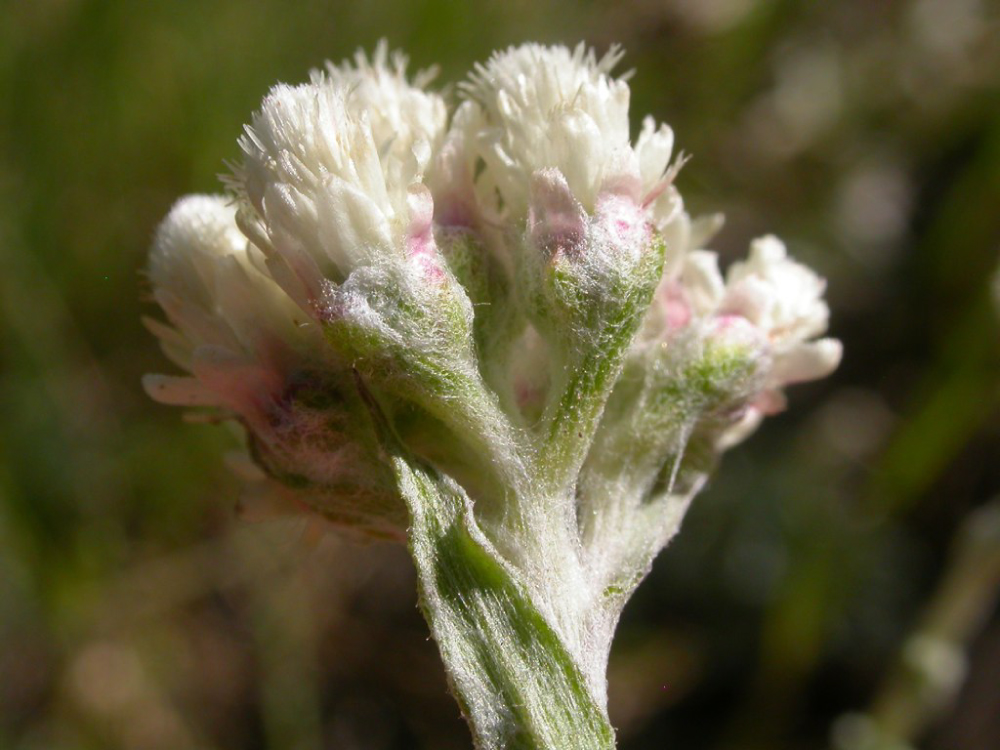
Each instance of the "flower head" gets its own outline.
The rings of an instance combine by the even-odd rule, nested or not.
[[[510,217],[524,216],[528,205],[527,187],[534,172],[551,168],[562,174],[572,195],[588,211],[595,210],[601,192],[623,192],[639,203],[653,203],[664,189],[673,145],[673,132],[665,125],[658,126],[648,117],[634,148],[629,140],[629,88],[624,77],[616,78],[610,74],[623,54],[616,47],[600,58],[582,43],[572,51],[562,46],[522,45],[495,54],[485,65],[479,65],[462,91],[482,107],[486,126],[479,134],[478,147]]]
[[[754,324],[766,335],[773,353],[774,365],[769,377],[769,385],[776,389],[791,383],[819,379],[828,375],[839,365],[842,349],[838,341],[826,338],[814,339],[826,331],[828,325],[829,309],[823,298],[826,282],[810,269],[789,258],[784,244],[774,236],[767,236],[754,241],[747,261],[733,264],[728,271],[725,293],[719,304],[719,313],[740,315]]]
[[[149,320],[170,359],[193,374],[195,378],[147,377],[146,386],[155,399],[172,403],[223,406],[248,415],[276,394],[286,373],[304,361],[317,358],[322,349],[317,349],[319,333],[262,268],[262,259],[237,228],[232,203],[222,196],[197,196],[181,198],[158,228],[150,256],[149,273],[154,298],[166,312],[174,328]],[[239,369],[239,380],[225,377],[225,372]]]
[[[405,81],[406,57],[390,54],[382,44],[370,63],[360,52],[354,65],[329,66],[326,73],[314,71],[311,82],[296,86],[278,85],[271,90],[240,142],[245,157],[232,183],[247,203],[241,223],[250,238],[274,260],[279,259],[291,273],[274,272],[288,292],[306,308],[315,307],[329,281],[339,285],[353,269],[405,254],[408,237],[427,233],[429,225],[428,191],[421,185],[423,173],[444,132],[446,113],[441,98]],[[418,73],[417,84],[423,84],[429,76]]]
[[[234,417],[246,427],[255,458],[272,478],[253,486],[271,488],[269,495],[295,499],[295,505],[312,507],[333,520],[352,517],[356,525],[366,525],[384,532],[403,523],[387,472],[367,446],[361,404],[352,403],[350,375],[324,343],[320,330],[268,274],[261,255],[237,229],[232,201],[220,196],[190,196],[179,200],[158,228],[150,256],[149,274],[154,296],[172,325],[146,320],[171,360],[188,372],[189,376],[146,375],[143,386],[154,399],[168,404],[214,409],[218,415]]]
[[[741,315],[766,331],[777,348],[785,349],[826,330],[829,314],[828,306],[822,298],[826,283],[810,269],[789,259],[785,245],[775,236],[766,236],[751,243],[749,259],[735,263],[728,270],[725,296],[720,305],[721,311]]]
[[[788,384],[825,378],[838,366],[842,352],[841,342],[830,338],[816,338],[827,330],[829,310],[823,298],[826,282],[810,269],[788,257],[786,246],[775,236],[766,236],[751,243],[749,259],[732,263],[724,279],[719,269],[717,255],[711,251],[686,248],[677,269],[664,274],[636,347],[647,347],[659,341],[670,340],[704,321],[712,322],[709,331],[729,331],[731,321],[740,321],[741,328],[752,327],[761,343],[762,369],[761,388],[747,403],[736,422],[719,437],[721,447],[728,447],[742,440],[758,426],[764,417],[782,410],[786,404],[782,390]]]
[[[414,174],[422,170],[430,153],[436,151],[444,137],[448,117],[444,98],[426,89],[436,76],[436,68],[418,71],[409,82],[406,73],[408,62],[406,55],[399,51],[391,52],[383,39],[378,44],[370,60],[362,50],[358,50],[351,61],[345,61],[338,65],[328,62],[324,72],[314,70],[311,76],[313,83],[322,84],[327,80],[347,91],[346,102],[350,111],[366,115],[380,156],[393,155],[392,166],[401,168],[413,159]],[[406,178],[402,176],[396,181],[404,182]]]

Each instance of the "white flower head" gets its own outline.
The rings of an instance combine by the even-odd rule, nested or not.
[[[748,260],[732,264],[723,278],[716,253],[699,248],[721,223],[719,217],[708,217],[691,222],[683,212],[670,228],[682,248],[679,267],[665,272],[634,348],[636,357],[697,331],[699,335],[732,339],[734,332],[757,343],[762,388],[747,403],[735,422],[721,434],[716,444],[721,450],[733,446],[752,433],[765,417],[783,410],[786,404],[782,389],[789,384],[825,378],[839,365],[843,345],[833,338],[815,339],[827,330],[829,311],[824,299],[825,281],[811,270],[790,258],[782,241],[770,235],[753,241]],[[743,335],[752,329],[753,337]]]
[[[519,216],[527,212],[529,179],[536,171],[554,168],[560,171],[577,201],[588,211],[594,211],[601,191],[626,192],[639,202],[653,201],[669,165],[674,135],[667,126],[658,127],[648,118],[634,149],[630,142],[628,109],[630,92],[625,77],[615,78],[609,74],[623,55],[616,46],[600,59],[582,43],[572,50],[562,46],[522,45],[496,54],[484,65],[480,64],[462,90],[484,109],[487,126],[479,136],[480,152],[510,215]]]
[[[838,366],[841,354],[841,343],[832,339],[813,340],[828,328],[829,308],[823,297],[827,283],[812,270],[789,257],[784,243],[774,236],[765,236],[752,242],[749,257],[746,261],[733,263],[728,270],[725,290],[719,303],[718,313],[741,315],[759,327],[769,340],[775,358],[771,382],[780,385],[825,377]]]
[[[414,227],[412,221],[427,222],[430,195],[420,182],[432,152],[443,136],[446,113],[441,99],[405,82],[405,57],[393,56],[391,68],[387,50],[381,46],[370,63],[360,54],[356,66],[330,66],[327,73],[314,72],[310,83],[297,86],[278,85],[271,90],[240,143],[245,155],[243,166],[237,169],[234,184],[252,209],[241,218],[244,231],[272,257],[280,257],[291,271],[293,282],[274,272],[284,287],[302,304],[321,298],[326,281],[340,283],[355,268],[404,251],[406,238],[411,232],[426,233],[427,226]]]
[[[720,312],[742,315],[759,327],[768,336],[774,355],[774,365],[769,380],[774,387],[826,377],[839,365],[842,349],[840,342],[833,339],[811,340],[828,330],[829,308],[824,299],[825,281],[809,268],[789,258],[784,244],[774,236],[766,236],[753,241],[748,261],[735,263],[729,268],[725,294],[720,303]]]
[[[225,197],[194,195],[179,200],[157,230],[150,257],[149,272],[154,298],[166,313],[173,327],[148,319],[147,324],[158,337],[168,357],[196,377],[147,376],[146,387],[156,400],[191,406],[223,406],[240,413],[256,412],[270,399],[276,397],[288,372],[322,353],[322,339],[297,306],[267,274],[258,252],[237,229],[233,204]]]
[[[826,282],[809,268],[790,259],[784,244],[775,236],[765,236],[754,241],[751,245],[749,257],[746,261],[734,263],[728,270],[726,295],[720,306],[723,312],[741,315],[766,331],[776,348],[780,350],[826,331],[830,311],[823,297]]]
[[[758,327],[769,343],[771,362],[766,374],[765,387],[749,405],[742,419],[720,438],[720,448],[727,448],[741,441],[754,431],[764,417],[785,409],[785,399],[782,389],[787,385],[824,378],[836,369],[842,357],[842,342],[831,338],[815,339],[827,330],[829,309],[824,299],[825,281],[810,269],[789,258],[784,244],[774,236],[766,236],[752,242],[748,260],[731,265],[716,314],[742,316]]]
[[[159,227],[150,256],[149,275],[155,297],[172,326],[147,318],[146,325],[160,340],[166,355],[190,374],[183,376],[149,374],[142,380],[149,395],[164,404],[210,408],[215,415],[238,419],[246,428],[256,461],[275,477],[291,480],[288,487],[273,479],[263,483],[279,495],[294,499],[297,508],[311,507],[332,520],[344,521],[352,505],[362,506],[354,512],[383,531],[399,525],[396,503],[387,494],[385,469],[356,437],[354,416],[330,394],[350,379],[329,350],[318,327],[268,274],[261,255],[237,229],[232,201],[220,196],[190,196],[179,200]],[[385,518],[371,511],[376,506],[388,509]]]

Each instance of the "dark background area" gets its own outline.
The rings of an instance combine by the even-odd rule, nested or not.
[[[945,578],[959,526],[1000,490],[1000,330],[991,288],[1000,253],[1000,13],[988,0],[793,2],[781,0],[627,0],[623,2],[315,2],[7,0],[0,9],[0,747],[19,750],[199,748],[312,749],[468,748],[472,746],[415,603],[414,576],[404,548],[307,535],[296,520],[249,526],[233,515],[237,485],[222,461],[238,440],[227,428],[190,424],[144,397],[140,376],[170,368],[139,320],[154,313],[141,272],[154,227],[180,194],[220,191],[216,176],[237,153],[236,138],[270,84],[305,80],[309,69],[385,38],[410,53],[414,69],[440,63],[439,85],[450,87],[494,48],[529,40],[626,46],[634,128],[646,112],[670,123],[690,159],[678,182],[692,213],[723,210],[729,221],[715,244],[726,262],[743,254],[750,238],[773,230],[828,280],[833,332],[845,345],[845,362],[831,379],[790,390],[791,408],[730,454],[625,614],[611,662],[611,708],[623,749],[826,748],[840,715],[879,711],[873,702]],[[932,750],[1000,748],[1000,623],[995,608],[997,532],[982,557],[955,581],[974,590],[988,622],[968,634],[968,676],[954,701],[912,742]],[[837,747],[864,749],[841,730]]]

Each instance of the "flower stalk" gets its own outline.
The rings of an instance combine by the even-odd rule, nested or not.
[[[179,201],[158,230],[148,267],[155,297],[170,323],[148,322],[166,353],[188,376],[147,376],[146,388],[155,399],[241,423],[251,459],[244,504],[298,508],[353,533],[408,540],[419,578],[422,606],[479,748],[613,748],[604,675],[615,626],[626,601],[670,538],[722,452],[747,436],[765,416],[783,408],[785,385],[828,375],[840,361],[840,342],[818,338],[828,325],[821,278],[789,258],[782,242],[770,236],[753,242],[749,259],[721,274],[714,254],[702,248],[722,221],[688,216],[674,181],[679,169],[670,129],[647,118],[636,141],[630,140],[627,83],[611,74],[621,53],[526,45],[495,54],[461,86],[463,101],[450,119],[443,98],[427,89],[431,74],[407,78],[405,57],[380,45],[374,56],[313,73],[309,84],[274,87],[239,141],[245,157],[227,180],[231,197],[194,196]]]

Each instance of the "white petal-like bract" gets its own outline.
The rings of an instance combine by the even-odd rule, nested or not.
[[[445,132],[448,116],[446,104],[440,95],[424,88],[435,78],[436,70],[417,71],[411,84],[406,78],[407,58],[401,51],[390,52],[384,39],[377,46],[370,60],[360,49],[352,60],[336,65],[327,62],[325,73],[313,70],[312,81],[322,85],[326,79],[347,91],[346,102],[349,111],[367,116],[376,146],[385,166],[387,154],[394,158],[387,163],[394,168],[413,170],[409,174],[389,181],[399,182],[426,169],[428,156],[439,148]]]

